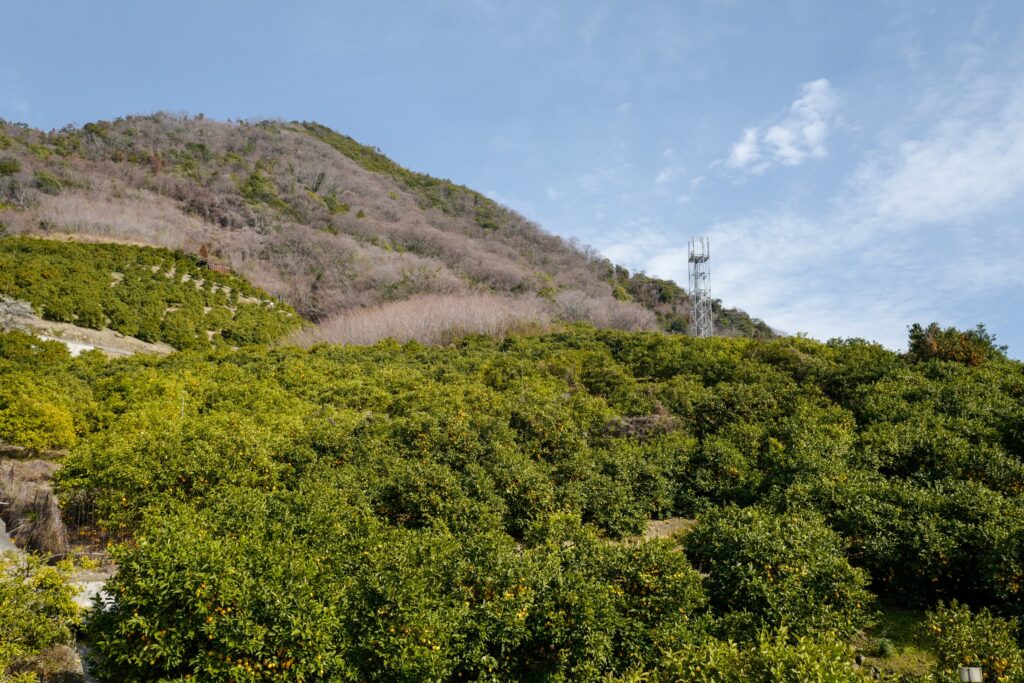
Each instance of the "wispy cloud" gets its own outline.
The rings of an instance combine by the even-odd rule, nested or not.
[[[819,79],[802,85],[800,95],[778,121],[745,129],[741,138],[733,144],[725,165],[759,175],[774,165],[796,166],[804,163],[807,159],[824,157],[828,153],[825,144],[830,130],[834,125],[840,102],[839,97],[827,79]]]
[[[660,169],[654,180],[655,183],[660,184],[664,184],[668,183],[676,177],[683,169],[677,166],[666,166]]]
[[[988,97],[985,116],[964,109],[977,107],[975,102],[948,110],[926,133],[900,143],[894,151],[877,155],[860,166],[851,180],[853,191],[851,200],[861,212],[870,212],[890,225],[905,228],[927,223],[965,222],[983,215],[1024,193],[1024,80],[1004,82],[996,92],[1003,94]],[[971,99],[972,93],[965,92],[965,100]],[[945,107],[946,103],[939,100],[935,105]]]
[[[1024,162],[1024,69],[1014,74],[999,69],[981,73],[974,67],[939,88],[924,93],[902,122],[893,123],[873,150],[855,167],[823,211],[818,215],[787,211],[764,211],[711,225],[715,295],[727,303],[740,306],[789,332],[806,331],[817,337],[863,336],[896,348],[905,345],[906,326],[914,321],[972,325],[976,302],[999,292],[1024,291]],[[795,164],[826,154],[825,141],[838,101],[825,80],[805,85],[802,94],[779,123],[747,130],[733,148],[728,165],[754,174],[774,165]],[[607,250],[654,274],[686,282],[686,250],[651,231],[627,236]],[[975,59],[968,49],[963,59]]]
[[[746,128],[740,140],[733,144],[730,155],[727,161],[727,165],[734,168],[750,168],[756,172],[763,172],[768,166],[763,162],[760,150],[759,133],[757,128]]]
[[[631,173],[633,167],[631,163],[619,159],[615,159],[595,166],[580,176],[577,181],[579,188],[590,195],[607,194],[614,191],[623,186]]]

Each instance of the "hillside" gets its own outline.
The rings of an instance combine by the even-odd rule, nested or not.
[[[46,133],[10,123],[0,124],[0,224],[10,233],[94,237],[182,250],[245,275],[254,285],[287,302],[305,318],[325,325],[308,333],[305,340],[364,341],[387,337],[410,338],[402,326],[419,317],[418,338],[425,341],[451,337],[450,327],[462,333],[497,328],[505,330],[562,322],[585,321],[603,328],[686,331],[688,302],[685,292],[674,283],[624,271],[588,250],[554,236],[472,189],[405,169],[375,150],[317,124],[292,122],[224,123],[203,118],[160,114],[98,123]],[[739,311],[719,308],[720,334],[771,337],[771,328]],[[418,302],[396,313],[393,304],[411,300]],[[490,318],[479,321],[472,311],[489,311]],[[354,326],[362,330],[354,339],[347,336]]]
[[[93,673],[107,681],[677,681],[849,683],[874,679],[872,666],[913,681],[955,680],[957,664],[983,665],[991,680],[1021,681],[1024,661],[1013,618],[1024,616],[1024,410],[1024,364],[1007,360],[987,333],[914,327],[906,356],[860,341],[713,339],[579,328],[557,334],[471,339],[441,347],[406,345],[217,348],[156,358],[69,357],[65,349],[16,333],[0,334],[0,441],[66,451],[55,484],[65,519],[94,525],[85,533],[111,549],[119,571],[106,585],[108,601],[88,614],[83,633],[95,657]],[[68,643],[75,620],[58,571],[16,567],[0,560],[0,639],[23,649],[0,649],[0,669],[22,665],[46,643]],[[3,515],[27,536],[39,515],[7,507]]]
[[[163,342],[177,349],[204,348],[214,344],[250,344],[274,342],[301,325],[301,319],[286,305],[271,298],[241,278],[207,268],[195,258],[171,250],[116,244],[80,244],[20,237],[0,238],[0,296],[29,303],[44,320],[95,330],[110,329],[119,334],[146,342]]]

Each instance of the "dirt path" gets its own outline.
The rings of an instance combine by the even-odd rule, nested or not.
[[[660,520],[648,520],[643,535],[627,537],[623,540],[627,543],[639,543],[659,539],[676,540],[686,532],[693,529],[696,525],[696,520],[682,517],[672,517]]]
[[[0,296],[0,330],[16,330],[35,335],[45,340],[62,342],[67,345],[73,356],[83,351],[97,349],[111,357],[117,357],[144,354],[166,355],[174,352],[174,348],[164,343],[152,343],[129,337],[110,329],[96,330],[65,323],[44,320],[33,312],[29,304]]]

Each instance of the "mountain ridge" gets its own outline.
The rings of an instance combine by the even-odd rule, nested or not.
[[[442,328],[452,326],[448,316],[469,297],[490,297],[488,306],[501,310],[511,329],[526,323],[581,322],[617,329],[687,331],[689,302],[684,290],[673,282],[628,272],[592,250],[549,233],[512,210],[463,185],[408,170],[379,151],[315,122],[219,122],[201,116],[158,114],[88,124],[45,133],[20,124],[0,123],[0,220],[9,232],[30,234],[67,233],[138,242],[194,253],[232,268],[259,287],[286,301],[306,318],[335,330],[348,327],[348,316],[424,295],[440,303],[429,312]],[[717,303],[721,334],[767,338],[775,335],[765,323]],[[395,336],[394,324],[383,322],[373,337]],[[464,332],[474,332],[475,322],[459,323]]]

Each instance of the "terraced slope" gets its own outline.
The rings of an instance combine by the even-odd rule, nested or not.
[[[236,276],[213,270],[192,256],[170,250],[115,244],[84,244],[19,237],[0,238],[0,295],[29,303],[43,319],[98,330],[108,329],[147,342],[162,342],[179,349],[208,347],[214,344],[244,344],[273,342],[301,325],[301,318],[289,307]]]

